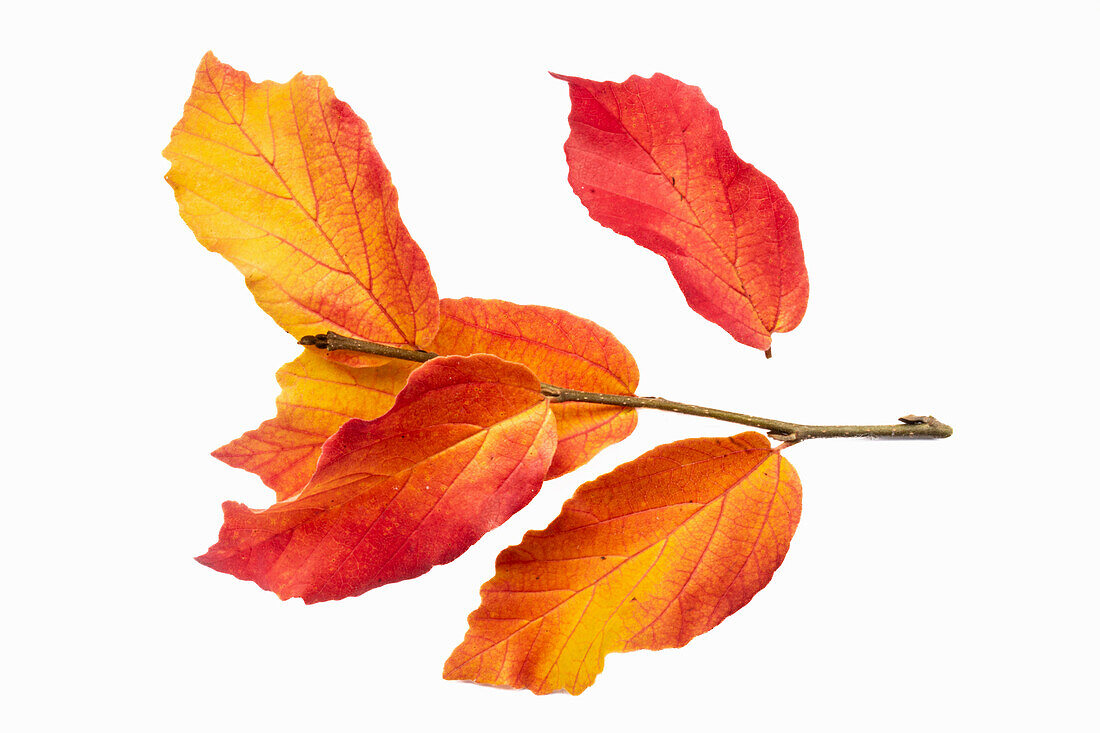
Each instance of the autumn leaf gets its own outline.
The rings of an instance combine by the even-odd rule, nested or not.
[[[633,431],[638,417],[624,403],[751,424],[791,443],[811,438],[873,435],[947,437],[952,429],[931,417],[907,416],[897,426],[803,425],[634,395],[640,377],[632,355],[601,326],[558,309],[471,298],[440,300],[426,260],[399,217],[396,191],[365,124],[319,77],[298,75],[286,83],[256,82],[207,53],[165,153],[181,216],[204,246],[236,265],[259,305],[300,342],[334,349],[308,349],[278,371],[277,415],[213,453],[228,464],[254,472],[276,491],[276,503],[262,511],[226,501],[219,538],[197,561],[277,594],[310,603],[351,597],[450,562],[528,503],[546,480],[570,472]],[[593,683],[608,653],[682,646],[741,608],[769,582],[788,550],[801,513],[801,486],[793,467],[757,432],[729,438],[685,440],[660,447],[579,488],[551,524],[501,553],[464,639],[445,664],[444,678],[578,694]],[[808,286],[795,212],[775,183],[735,155],[716,111],[696,88],[657,74],[619,84],[567,77],[573,106],[566,149],[571,184],[594,219],[664,257],[691,306],[744,343],[770,352],[772,334],[796,328],[805,311]],[[391,346],[384,357],[355,352],[379,349],[334,335]]]
[[[324,446],[314,477],[300,493],[259,512],[232,501],[224,503],[225,521],[216,544],[198,561],[274,592],[281,598],[300,597],[309,603],[358,595],[374,587],[422,575],[435,565],[451,562],[484,534],[527,504],[540,488],[556,444],[554,420],[537,378],[526,368],[489,355],[435,358],[414,372],[391,410],[375,421],[349,420]]]
[[[312,475],[325,440],[349,418],[373,419],[386,412],[417,363],[394,360],[380,367],[356,368],[335,364],[309,351],[276,372],[282,391],[277,400],[277,416],[214,452],[214,456],[231,465],[254,472],[283,499],[299,491]],[[558,309],[493,300],[466,298],[441,300],[440,330],[431,349],[446,356],[486,353],[527,366],[544,381],[573,389],[631,395],[638,385],[638,370],[632,355],[609,332],[590,321]],[[634,409],[581,403],[555,403],[551,407],[557,422],[558,444],[547,478],[555,478],[584,464],[602,449],[629,436],[638,421]]]
[[[388,411],[418,363],[394,360],[377,367],[350,367],[325,359],[317,351],[308,350],[276,371],[276,378],[282,390],[276,400],[277,416],[213,452],[214,456],[230,465],[256,473],[269,486],[275,490],[278,499],[285,499],[302,489],[314,473],[323,444],[350,418],[374,419]]]
[[[527,532],[521,544],[507,549],[498,556],[496,575],[481,588],[482,605],[469,617],[470,630],[445,665],[444,677],[525,688],[541,694],[563,689],[576,695],[592,684],[609,652],[680,647],[739,609],[767,584],[785,556],[801,512],[801,486],[793,467],[758,433],[747,432],[733,438],[685,440],[661,446],[579,488],[546,530]]]
[[[633,75],[622,84],[555,75],[569,84],[572,109],[569,118],[571,132],[565,144],[570,183],[593,219],[665,258],[690,307],[743,343],[765,351],[771,347],[771,333],[794,330],[806,309],[808,286],[796,213],[777,184],[735,155],[716,109],[705,100],[700,89],[658,73],[649,79]]]
[[[294,337],[331,330],[388,345],[417,347],[430,343],[438,327],[438,296],[426,259],[399,217],[396,192],[364,121],[338,99],[322,77],[297,75],[289,83],[256,82],[207,53],[198,68],[192,92],[164,154],[172,164],[166,180],[174,187],[181,215],[204,246],[223,255],[242,272],[259,305]],[[331,357],[359,366],[382,363],[378,357],[340,353]]]
[[[562,310],[543,306],[519,305],[498,300],[465,299],[441,301],[441,326],[431,350],[445,354],[489,353],[528,366],[543,382],[578,390],[633,395],[639,380],[638,368],[630,352],[610,333],[593,322]],[[629,436],[637,424],[636,412],[630,408],[578,403],[556,403],[551,406],[557,422],[558,446],[547,479],[563,475],[583,465],[604,448]]]

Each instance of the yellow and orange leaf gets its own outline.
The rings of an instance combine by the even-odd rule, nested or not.
[[[282,390],[276,400],[277,416],[213,452],[214,456],[230,465],[256,473],[275,492],[278,499],[285,499],[302,489],[314,473],[323,444],[350,418],[370,419],[380,417],[392,407],[397,395],[418,363],[394,360],[377,367],[349,367],[326,359],[313,350],[307,350],[277,371],[276,378]]]
[[[639,378],[637,366],[630,352],[609,332],[593,322],[562,310],[543,306],[513,304],[505,301],[465,298],[441,300],[441,327],[431,350],[444,354],[488,353],[528,366],[543,382],[577,390],[631,395],[637,389]],[[581,403],[556,403],[551,406],[557,422],[558,446],[547,479],[558,477],[585,464],[602,449],[629,436],[638,422],[634,409]]]
[[[332,330],[385,344],[418,347],[429,345],[438,327],[438,296],[425,256],[410,236],[398,213],[397,194],[364,121],[338,99],[322,77],[298,74],[289,83],[252,82],[247,74],[222,63],[208,52],[198,68],[192,92],[164,154],[173,163],[166,178],[175,190],[181,216],[205,247],[224,256],[242,272],[259,305],[294,337]],[[380,358],[336,353],[332,358],[356,365],[381,364]]]
[[[570,183],[593,219],[665,258],[690,307],[746,345],[766,351],[771,345],[771,333],[794,330],[804,315],[809,289],[795,210],[773,180],[735,155],[716,109],[707,102],[700,89],[659,73],[650,78],[632,76],[621,84],[554,75],[568,83],[572,103],[569,137],[565,145]]]
[[[537,378],[525,367],[484,354],[468,357],[446,357],[433,360],[414,372],[391,410],[375,421],[350,420],[325,444],[314,477],[300,493],[259,512],[236,502],[224,503],[225,520],[217,543],[197,560],[213,568],[256,583],[284,598],[300,597],[309,603],[358,595],[374,587],[422,575],[435,565],[451,562],[478,539],[528,503],[541,486],[556,443],[554,420]]]
[[[354,368],[330,362],[310,351],[280,369],[276,376],[283,391],[277,399],[277,417],[213,452],[214,456],[231,465],[254,472],[283,499],[301,490],[312,474],[324,442],[349,418],[373,419],[386,412],[417,363],[394,360],[380,367]],[[527,366],[545,382],[581,390],[632,395],[638,384],[638,371],[632,355],[609,332],[590,321],[558,309],[471,298],[441,300],[440,330],[431,349],[446,356],[487,353]],[[638,421],[634,409],[579,403],[558,403],[551,406],[557,422],[558,446],[547,477],[553,479],[584,464],[605,447],[628,437]]]
[[[499,554],[495,576],[481,588],[482,604],[469,618],[470,630],[445,664],[444,677],[531,689],[540,694],[563,689],[576,695],[592,684],[609,652],[680,647],[742,607],[767,584],[785,556],[801,514],[801,487],[795,470],[761,434],[749,432],[731,438],[686,440],[662,446],[579,488],[546,530],[528,532],[521,543]]]

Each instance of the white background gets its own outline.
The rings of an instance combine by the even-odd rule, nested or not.
[[[0,717],[8,730],[693,730],[1095,730],[1098,723],[1096,395],[1097,137],[1098,8],[1093,2],[645,3],[180,3],[20,5],[4,12],[2,132],[4,360],[3,684]],[[193,562],[216,538],[225,498],[265,507],[272,495],[255,477],[215,461],[208,452],[274,414],[275,368],[296,355],[296,345],[256,307],[236,270],[200,246],[179,218],[161,155],[206,50],[260,80],[321,73],[369,124],[401,195],[401,215],[429,258],[441,295],[493,297],[562,307],[609,327],[637,356],[645,393],[803,422],[889,422],[903,413],[931,413],[956,426],[956,437],[940,442],[817,441],[787,451],[805,485],[804,517],[786,562],[769,586],[741,612],[680,650],[612,655],[594,687],[579,697],[499,690],[439,678],[499,550],[549,521],[576,486],[664,441],[729,432],[728,425],[674,415],[644,414],[635,434],[574,474],[548,483],[535,502],[453,564],[351,600],[304,607]],[[700,86],[722,115],[737,152],[776,180],[797,208],[812,286],[808,315],[796,332],[776,337],[774,360],[738,344],[688,308],[661,259],[592,222],[566,183],[567,90],[547,70],[604,80],[660,71]]]

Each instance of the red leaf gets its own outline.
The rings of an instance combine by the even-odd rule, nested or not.
[[[569,84],[572,109],[569,118],[571,133],[565,144],[571,186],[595,220],[665,258],[690,307],[746,345],[765,350],[770,348],[772,332],[792,331],[802,319],[806,306],[808,286],[796,214],[777,184],[735,155],[716,109],[707,102],[699,89],[658,73],[649,79],[633,76],[622,84],[555,75]]]
[[[414,372],[390,411],[374,421],[349,420],[325,445],[312,480],[300,493],[259,512],[234,502],[224,503],[225,521],[216,544],[199,561],[215,569],[258,584],[284,598],[301,597],[308,603],[357,595],[377,586],[421,575],[435,565],[451,562],[484,534],[527,504],[540,488],[556,444],[554,420],[537,378],[526,368],[489,355],[436,358]]]

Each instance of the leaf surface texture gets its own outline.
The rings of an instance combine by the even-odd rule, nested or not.
[[[610,332],[591,321],[561,310],[544,306],[520,305],[498,300],[465,298],[457,300],[446,299],[441,302],[441,326],[432,350],[447,354],[489,353],[528,366],[543,382],[578,390],[619,394],[633,394],[639,382],[638,368],[631,354]],[[580,467],[604,448],[629,436],[637,423],[636,411],[631,408],[579,403],[555,403],[551,406],[557,421],[558,447],[547,478],[554,478]]]
[[[591,685],[609,652],[680,647],[742,607],[767,584],[785,556],[801,514],[801,486],[793,467],[758,433],[747,432],[733,438],[685,440],[661,446],[579,488],[546,530],[527,532],[521,544],[506,549],[498,556],[495,576],[481,588],[482,605],[469,617],[470,630],[445,665],[444,677],[526,688],[540,694],[563,689],[576,695]]]
[[[763,350],[770,348],[772,333],[793,330],[803,318],[809,291],[796,213],[777,184],[735,154],[716,109],[707,102],[700,89],[658,73],[650,78],[632,76],[621,84],[554,75],[568,83],[572,105],[569,117],[570,134],[565,144],[571,186],[595,220],[665,258],[689,305],[742,343]]]

